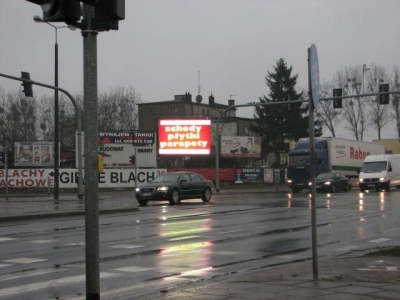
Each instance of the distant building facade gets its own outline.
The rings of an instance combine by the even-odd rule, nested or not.
[[[186,166],[201,167],[215,167],[215,156],[216,124],[219,117],[227,108],[235,105],[235,100],[229,99],[227,105],[216,103],[213,95],[208,96],[208,103],[203,103],[203,100],[199,94],[193,102],[191,93],[187,93],[183,95],[175,95],[173,100],[138,104],[139,124],[139,131],[157,132],[158,124],[158,119],[186,119],[190,118],[197,119],[210,119],[212,123],[212,144],[213,154],[206,157],[179,157],[175,156],[169,157],[159,157],[159,167],[182,167]],[[220,126],[219,131],[221,136],[225,135],[232,136],[251,136],[255,135],[250,131],[250,124],[254,123],[254,119],[237,117],[235,108],[227,111],[220,119]],[[245,161],[221,159],[221,166],[231,167],[238,166],[242,167],[253,163],[247,160]]]
[[[386,154],[400,154],[400,140],[398,139],[377,139],[372,141],[373,143],[382,144],[385,146],[385,150]]]

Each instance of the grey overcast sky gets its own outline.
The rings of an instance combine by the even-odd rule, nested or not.
[[[227,104],[230,94],[238,105],[258,101],[259,97],[268,93],[264,78],[282,56],[298,75],[298,87],[307,87],[307,50],[314,42],[318,52],[321,82],[331,80],[336,71],[347,66],[373,63],[384,66],[391,72],[394,65],[400,65],[400,0],[394,0],[126,0],[126,19],[118,24],[120,30],[98,33],[98,82],[99,92],[118,87],[134,87],[146,102],[172,100],[174,95],[189,92],[195,96],[198,91],[198,74],[200,70],[200,86],[204,104],[212,91],[218,103]],[[50,84],[54,84],[54,54],[55,30],[47,24],[38,24],[33,21],[33,16],[43,14],[40,6],[21,0],[0,0],[0,49],[1,65],[0,72],[19,77],[21,71],[29,71],[33,80]],[[59,86],[73,93],[83,92],[83,40],[79,30],[74,31],[64,28],[58,30],[59,58]],[[9,91],[19,90],[20,83],[0,77],[0,86]],[[395,138],[393,123],[383,134],[383,138]],[[238,109],[238,116],[252,117],[252,109]],[[36,86],[34,90],[37,95],[50,92]],[[338,133],[343,137],[350,137],[343,133]],[[377,134],[371,132],[372,139]],[[65,23],[52,23],[61,26]]]

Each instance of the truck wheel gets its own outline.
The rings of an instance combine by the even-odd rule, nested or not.
[[[390,181],[388,181],[386,188],[385,186],[385,191],[389,192],[390,190]]]
[[[363,193],[365,192],[365,189],[360,187],[360,192]]]
[[[336,192],[336,185],[332,185],[331,192],[334,193]]]
[[[346,192],[348,192],[350,189],[350,185],[348,184],[346,184],[344,190]]]

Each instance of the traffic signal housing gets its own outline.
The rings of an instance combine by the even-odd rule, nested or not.
[[[382,106],[383,105],[389,104],[389,94],[385,94],[383,95],[379,95],[379,102]],[[389,84],[380,84],[379,87],[379,93],[388,93],[389,91]]]
[[[95,6],[95,26],[98,31],[118,30],[118,21],[125,19],[125,0],[102,0],[98,1],[95,1],[94,8]]]
[[[74,0],[26,0],[28,1],[41,6],[43,13],[43,22],[64,22],[68,24],[73,24],[80,20],[80,1]]]
[[[28,82],[24,81],[23,81],[22,85],[23,87],[23,91],[26,97],[33,97],[33,93],[32,84]],[[29,72],[21,72],[21,78],[24,79],[30,80],[30,76]]]
[[[341,108],[342,108],[342,98],[337,98],[339,99],[333,99],[333,107],[334,109]],[[333,97],[341,97],[342,95],[342,89],[340,88],[336,89],[333,89]]]

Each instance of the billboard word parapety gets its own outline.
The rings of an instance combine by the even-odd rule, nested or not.
[[[211,152],[211,120],[193,119],[161,119],[158,123],[158,151],[160,155],[209,155]]]

